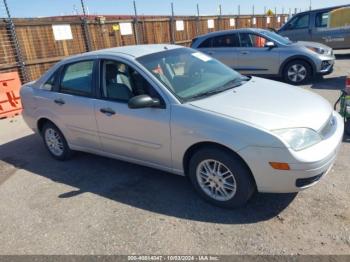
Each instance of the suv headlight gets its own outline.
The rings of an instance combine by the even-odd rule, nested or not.
[[[323,48],[309,47],[307,46],[308,49],[316,53],[321,54],[325,54],[328,52]]]
[[[307,128],[291,128],[289,129],[284,129],[274,130],[273,133],[274,133],[289,145],[293,150],[298,151],[312,146],[318,143],[322,140],[321,136],[315,131],[311,129]]]

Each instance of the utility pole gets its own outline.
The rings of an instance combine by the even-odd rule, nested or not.
[[[7,17],[6,21],[7,27],[7,28],[10,32],[11,41],[16,55],[16,61],[17,61],[19,65],[19,69],[21,77],[21,78],[24,83],[29,81],[28,75],[26,69],[24,59],[21,50],[18,40],[15,28],[7,3],[7,0],[3,0],[4,5]]]
[[[84,0],[81,0],[81,4],[83,13],[83,25],[85,37],[86,47],[87,51],[91,51],[92,49],[90,36],[89,31],[86,15],[86,11],[85,7]]]
[[[200,24],[200,14],[199,9],[199,5],[198,2],[196,6],[197,12],[196,27],[196,34],[199,35],[200,33],[200,26],[199,28]]]
[[[219,12],[218,23],[218,27],[219,31],[221,29],[221,25],[222,11],[222,7],[220,3],[219,5]]]
[[[134,24],[135,36],[136,44],[139,44],[140,42],[139,35],[139,31],[138,16],[137,11],[136,2],[135,0],[133,1],[134,13]]]
[[[174,20],[174,5],[172,1],[171,4],[171,17],[170,22],[171,38],[171,43],[174,44],[175,44],[175,35]]]

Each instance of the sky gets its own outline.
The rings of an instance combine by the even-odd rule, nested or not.
[[[276,7],[278,13],[282,13],[283,8],[285,13],[289,13],[289,9],[293,10],[296,8],[303,11],[309,8],[310,0],[241,0],[136,0],[137,10],[139,15],[171,15],[171,2],[173,2],[175,15],[196,15],[196,5],[198,2],[201,15],[214,15],[218,14],[218,6],[221,5],[222,14],[237,14],[239,4],[241,14],[251,14],[253,6],[256,14],[260,14],[264,12],[264,8],[275,10]],[[82,11],[80,0],[7,0],[11,15],[14,17],[39,17],[48,16],[71,15],[75,13],[81,13]],[[86,6],[89,14],[107,15],[109,14],[130,15],[134,12],[132,0],[84,0]],[[330,1],[318,0],[311,0],[313,9],[337,5],[350,4],[350,0],[334,0]],[[0,11],[0,16],[4,17],[4,10],[2,7]],[[2,0],[0,0],[0,5],[2,6]]]

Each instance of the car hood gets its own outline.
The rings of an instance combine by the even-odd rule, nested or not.
[[[297,46],[310,47],[317,48],[321,48],[327,51],[333,50],[331,48],[323,44],[315,42],[303,41],[299,41],[294,43],[293,44]]]
[[[243,85],[212,96],[190,102],[191,105],[201,109],[209,111],[245,122],[247,122],[255,126],[270,130],[299,127],[305,127],[313,129],[317,131],[323,127],[332,114],[333,110],[330,104],[322,97],[312,92],[305,90],[300,87],[293,86],[279,82],[256,77],[252,77],[252,79]]]

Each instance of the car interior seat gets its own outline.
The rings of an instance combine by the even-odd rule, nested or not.
[[[117,82],[117,76],[118,72],[119,72],[117,67],[116,64],[106,64],[106,75],[105,73],[106,79],[106,87],[107,97],[113,99],[128,100],[133,96],[132,92],[129,87],[125,84]]]

